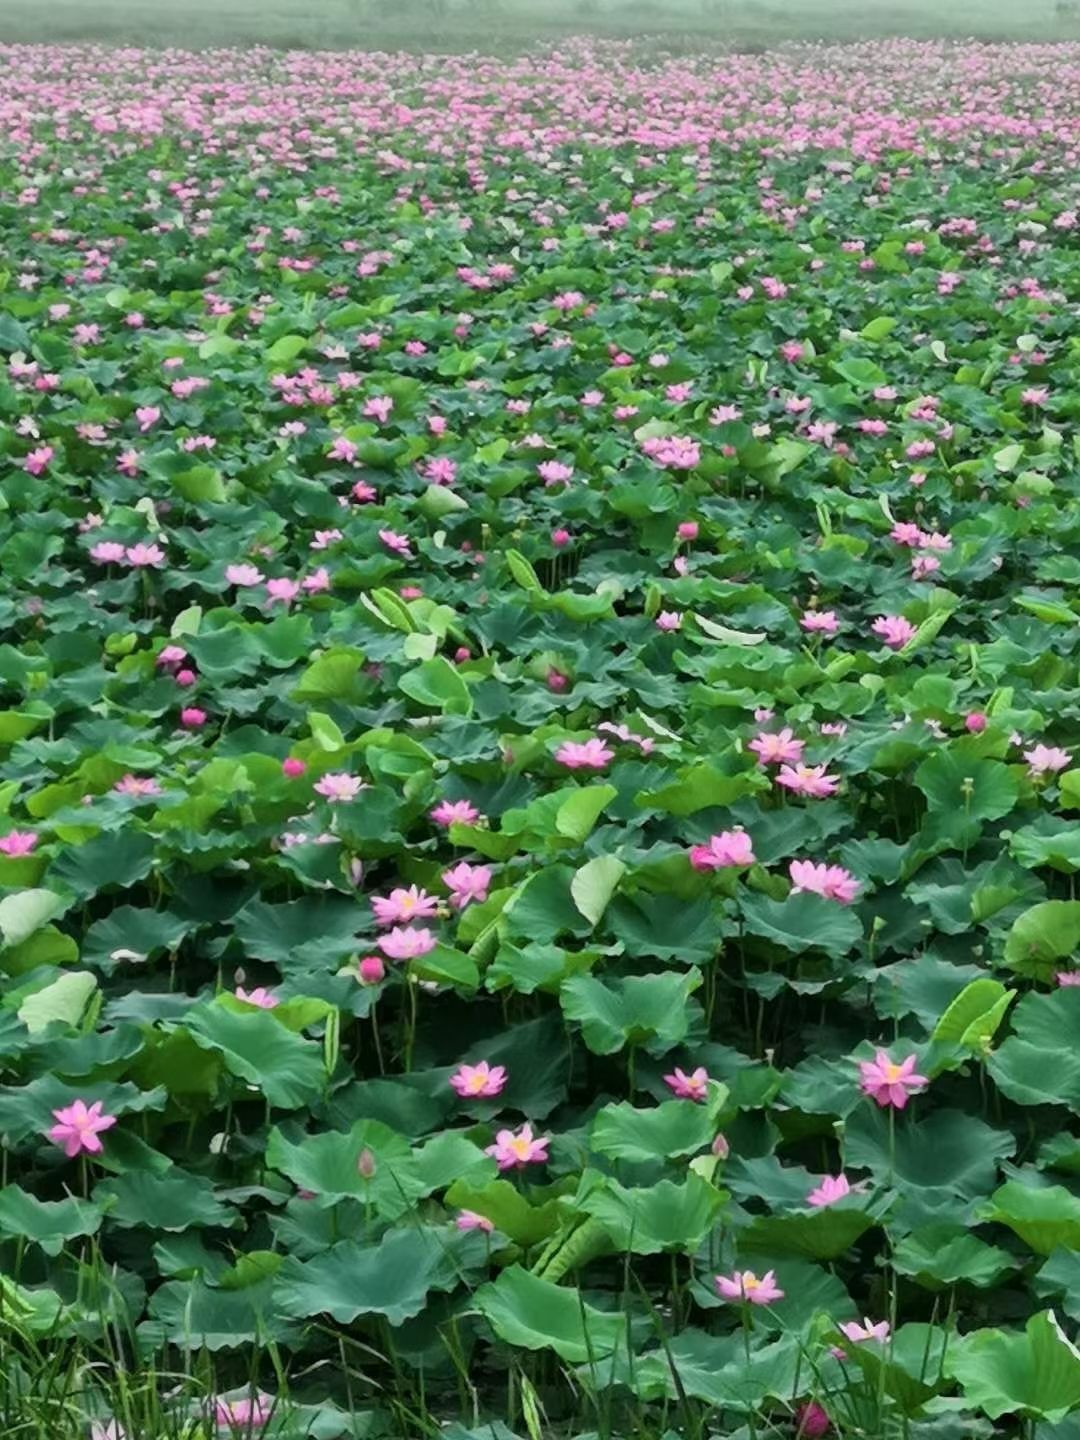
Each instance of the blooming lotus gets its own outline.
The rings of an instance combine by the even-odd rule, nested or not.
[[[526,1122],[517,1133],[507,1129],[497,1131],[495,1142],[484,1150],[496,1160],[499,1170],[522,1168],[530,1164],[545,1163],[548,1159],[547,1148],[551,1140],[547,1137],[534,1137],[531,1125]]]
[[[371,904],[378,926],[389,926],[401,921],[410,921],[422,918],[431,918],[437,914],[438,906],[437,898],[428,894],[423,890],[414,885],[407,889],[399,887],[391,891],[389,897],[371,896]]]
[[[143,798],[161,795],[161,788],[156,779],[149,777],[137,777],[131,774],[126,774],[112,787],[115,791],[121,794]]]
[[[388,958],[396,960],[407,960],[420,957],[434,949],[437,943],[436,937],[426,928],[395,927],[387,934],[377,937],[376,945]]]
[[[785,1293],[776,1282],[775,1272],[770,1270],[760,1277],[753,1271],[747,1270],[742,1272],[735,1271],[731,1276],[716,1276],[714,1283],[721,1298],[730,1301],[743,1301],[755,1305],[767,1305],[784,1298]]]
[[[455,1222],[457,1229],[462,1231],[477,1230],[490,1234],[495,1228],[493,1222],[488,1218],[470,1210],[462,1210],[457,1216]]]
[[[805,611],[800,620],[800,626],[809,633],[835,634],[840,626],[834,611]]]
[[[857,896],[860,886],[859,882],[843,867],[803,860],[795,860],[789,863],[789,875],[792,882],[792,894],[806,892],[815,893],[843,904],[850,904]]]
[[[280,998],[264,987],[256,987],[249,992],[239,985],[235,989],[234,994],[236,998],[260,1009],[274,1009],[280,1004]]]
[[[807,1204],[816,1208],[826,1207],[836,1203],[851,1193],[851,1186],[845,1175],[834,1176],[824,1176],[818,1186],[810,1191],[807,1196]]]
[[[693,846],[690,851],[690,862],[695,870],[713,870],[721,868],[742,867],[755,863],[751,837],[744,830],[722,832],[712,836],[706,844]]]
[[[757,754],[759,765],[764,766],[786,762],[797,762],[801,760],[806,743],[794,737],[793,731],[787,727],[777,733],[761,732],[748,744],[748,748]]]
[[[471,825],[481,818],[479,811],[468,800],[447,801],[443,800],[430,813],[430,818],[440,825],[447,827],[456,823]]]
[[[568,769],[603,769],[614,757],[614,751],[607,747],[601,739],[595,737],[585,742],[565,742],[555,751],[554,759]]]
[[[331,803],[339,803],[352,801],[363,790],[369,787],[360,778],[343,772],[326,772],[314,785],[315,792],[327,799]]]
[[[816,798],[826,797],[836,793],[839,783],[836,778],[828,774],[826,765],[811,766],[800,764],[794,767],[782,764],[775,779],[777,784],[797,794],[801,794]]]
[[[117,1124],[117,1117],[103,1112],[103,1102],[97,1101],[88,1106],[84,1100],[76,1099],[71,1105],[53,1110],[52,1114],[56,1122],[47,1132],[49,1139],[63,1147],[66,1156],[71,1159],[83,1151],[89,1154],[100,1154],[104,1148],[99,1135]]]
[[[450,1084],[460,1096],[472,1098],[490,1098],[498,1095],[506,1085],[507,1073],[504,1066],[490,1066],[488,1062],[482,1061],[476,1065],[462,1064],[450,1078]]]
[[[139,543],[133,546],[127,547],[124,553],[127,564],[134,568],[159,568],[165,564],[166,560],[165,552],[155,543]]]
[[[248,563],[229,564],[225,571],[225,578],[228,584],[240,587],[248,587],[257,585],[263,582],[264,577],[257,567]]]
[[[1071,762],[1071,757],[1068,751],[1058,747],[1049,747],[1041,743],[1023,752],[1029,766],[1029,774],[1032,778],[1048,774],[1052,774],[1068,767]]]
[[[873,1061],[860,1062],[860,1089],[875,1100],[879,1106],[905,1109],[910,1095],[920,1093],[929,1083],[928,1078],[915,1072],[917,1058],[913,1053],[899,1064],[893,1062],[886,1052],[878,1049]]]
[[[463,911],[471,902],[481,903],[487,899],[493,873],[490,866],[478,866],[462,861],[456,866],[442,873],[442,879],[450,891],[450,903],[453,908]]]
[[[264,1429],[271,1417],[274,1405],[273,1397],[260,1393],[231,1400],[223,1397],[216,1397],[211,1401],[215,1424],[220,1429],[225,1429],[246,1437]]]
[[[0,837],[0,853],[12,857],[20,857],[30,854],[38,843],[40,837],[35,832],[14,830]]]
[[[899,650],[913,638],[917,629],[903,616],[887,615],[877,617],[871,628],[874,634],[878,635],[889,648]]]
[[[862,1324],[856,1321],[842,1322],[837,1327],[849,1341],[861,1343],[872,1340],[883,1343],[888,1339],[891,1327],[888,1321],[874,1322],[863,1316]]]
[[[705,1067],[697,1067],[689,1076],[678,1067],[675,1067],[673,1073],[663,1076],[664,1081],[677,1097],[690,1099],[698,1103],[704,1101],[708,1094],[709,1077]]]

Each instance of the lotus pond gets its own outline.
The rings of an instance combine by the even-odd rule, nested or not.
[[[757,55],[665,56],[660,46],[582,43],[514,58],[0,47],[0,1165],[0,1366],[5,1433],[52,1440],[235,1436],[839,1436],[925,1440],[1080,1436],[1080,971],[1079,356],[1080,47],[959,47],[898,41]]]

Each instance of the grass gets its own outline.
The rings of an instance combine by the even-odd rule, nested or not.
[[[551,0],[530,6],[518,0],[398,0],[391,6],[375,0],[313,0],[306,4],[277,0],[186,0],[171,6],[154,0],[4,0],[0,8],[0,43],[52,43],[74,41],[198,48],[260,44],[283,48],[493,50],[584,33],[615,37],[660,33],[679,47],[717,45],[739,49],[769,47],[792,41],[850,41],[888,34],[1040,41],[1080,39],[1080,16],[1054,0],[1034,0],[1022,7],[995,0],[955,0],[948,8],[922,0],[869,4],[861,0],[777,0],[675,0],[663,5],[641,0]]]

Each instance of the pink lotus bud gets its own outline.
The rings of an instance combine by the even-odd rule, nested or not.
[[[726,1159],[730,1152],[730,1145],[726,1138],[722,1133],[718,1133],[712,1142],[711,1149],[713,1155],[719,1159]]]
[[[699,532],[699,527],[697,522],[693,521],[686,521],[680,523],[677,528],[677,535],[680,540],[693,540],[697,539]]]
[[[176,674],[175,678],[178,685],[185,688],[190,687],[196,683],[197,676],[194,671],[187,669],[181,669]]]
[[[460,646],[455,652],[454,657],[455,661],[460,663],[467,661],[471,658],[471,650],[465,646]]]
[[[802,1440],[816,1440],[827,1433],[831,1425],[829,1414],[815,1401],[809,1401],[798,1408],[795,1417],[797,1424],[796,1434]]]
[[[385,975],[385,966],[381,957],[377,955],[368,955],[360,960],[358,969],[361,982],[368,985],[373,985],[382,981]]]
[[[552,669],[547,673],[546,682],[549,689],[555,693],[562,693],[567,689],[569,682],[566,675]]]
[[[980,733],[986,729],[988,722],[988,717],[982,712],[975,711],[968,714],[965,718],[965,727],[971,733]]]
[[[373,1179],[377,1169],[375,1157],[370,1148],[366,1147],[360,1151],[357,1161],[357,1173],[366,1180]]]
[[[186,707],[181,712],[180,718],[183,728],[199,728],[206,723],[207,716],[205,711],[195,707]]]
[[[292,757],[288,757],[282,763],[282,772],[288,778],[297,778],[305,773],[307,767],[304,761],[298,758]]]
[[[559,528],[552,531],[551,536],[552,543],[557,547],[561,548],[568,544],[571,538],[570,532],[563,528]]]
[[[351,881],[355,886],[359,886],[362,882],[364,874],[364,868],[363,863],[360,859],[353,857],[349,863],[349,873]]]

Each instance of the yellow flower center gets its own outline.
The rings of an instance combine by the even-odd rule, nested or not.
[[[527,1159],[530,1151],[530,1141],[521,1137],[516,1137],[510,1141],[510,1147],[518,1158]]]
[[[480,1092],[484,1088],[487,1078],[484,1074],[478,1071],[474,1071],[467,1079],[467,1087],[470,1093],[475,1094]]]
[[[902,1067],[891,1061],[886,1063],[884,1068],[887,1081],[891,1084],[896,1082],[900,1077]]]
[[[743,1290],[748,1293],[755,1291],[761,1287],[761,1282],[754,1273],[749,1271],[743,1273],[741,1278]]]

